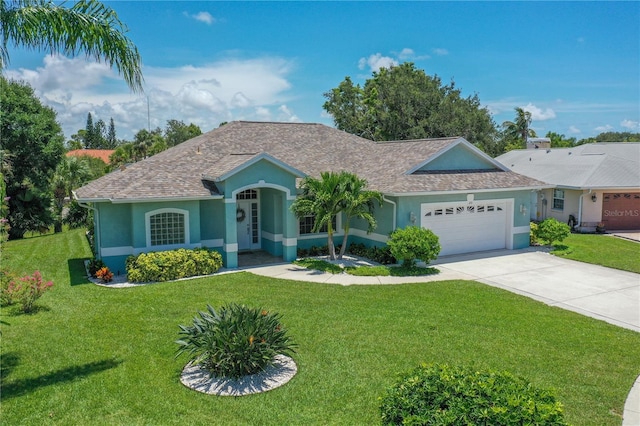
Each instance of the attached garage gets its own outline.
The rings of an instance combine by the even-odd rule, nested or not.
[[[606,230],[633,230],[640,229],[640,193],[604,193],[602,209],[602,221]]]
[[[444,203],[427,203],[421,205],[421,226],[431,230],[439,237],[441,248],[440,255],[446,255],[479,251],[509,248],[507,237],[510,233],[510,218],[514,217],[512,211],[513,200],[492,200],[490,201],[475,201]]]

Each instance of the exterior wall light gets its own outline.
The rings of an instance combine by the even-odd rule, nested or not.
[[[592,202],[596,202],[597,200],[597,196],[594,192],[594,194],[592,194],[591,198]]]

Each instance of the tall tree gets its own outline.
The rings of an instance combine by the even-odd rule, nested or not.
[[[376,201],[380,207],[383,202],[383,194],[377,191],[368,190],[366,180],[360,178],[356,175],[351,173],[343,173],[341,179],[343,179],[343,190],[342,211],[344,215],[344,220],[343,227],[344,233],[343,240],[338,258],[342,258],[346,250],[350,228],[350,223],[352,218],[356,218],[363,219],[368,225],[368,233],[372,232],[377,226],[376,220],[374,215],[375,203]]]
[[[23,238],[25,231],[38,230],[48,227],[52,222],[51,207],[50,179],[64,152],[64,138],[53,109],[42,105],[31,87],[25,84],[6,80],[4,77],[0,77],[0,103],[3,107],[0,111],[0,140],[2,147],[12,158],[12,167],[11,174],[4,175],[7,195],[9,199],[9,223],[11,227],[9,234],[10,239]]]
[[[515,107],[516,116],[514,121],[507,121],[503,122],[502,126],[504,130],[504,134],[510,143],[516,143],[522,148],[526,148],[526,142],[529,137],[537,137],[536,132],[530,128],[532,121],[531,113],[519,107]]]
[[[0,0],[0,22],[2,27],[0,49],[0,71],[10,62],[9,45],[19,48],[34,49],[72,56],[83,53],[99,62],[103,61],[120,73],[133,92],[143,92],[143,78],[141,68],[141,58],[137,48],[131,40],[124,35],[128,32],[127,27],[121,22],[113,9],[95,0],[81,0],[73,3],[67,8],[65,2],[58,3],[47,0]]]
[[[301,185],[302,193],[292,204],[291,209],[298,218],[302,218],[308,216],[313,216],[314,220],[312,232],[318,232],[325,226],[327,230],[327,240],[330,259],[335,261],[336,257],[335,245],[333,237],[335,232],[333,225],[333,218],[343,210],[342,202],[344,194],[343,188],[344,184],[344,180],[340,173],[330,172],[322,172],[320,179],[309,176],[303,179]]]
[[[178,144],[202,134],[200,127],[192,123],[186,125],[183,121],[179,121],[174,119],[167,120],[167,125],[165,129],[164,135],[168,147],[172,147],[178,145]]]
[[[91,113],[88,113],[85,129],[84,136],[84,145],[85,149],[93,149],[96,137],[95,136],[95,128],[93,122],[93,118]]]
[[[366,190],[366,180],[359,178],[355,174],[344,171],[339,173],[333,172],[322,172],[320,178],[306,177],[301,184],[302,193],[294,202],[291,208],[295,215],[299,218],[310,216],[314,217],[312,232],[318,232],[326,226],[330,259],[342,258],[346,249],[350,227],[351,218],[359,218],[365,220],[368,224],[368,230],[372,231],[377,226],[373,213],[375,202],[382,203],[382,194],[376,191]],[[335,251],[333,220],[339,214],[344,214],[345,220],[343,226],[344,233],[342,246],[338,257]]]
[[[464,98],[453,82],[444,86],[438,76],[429,76],[422,70],[416,69],[413,63],[404,63],[390,68],[382,68],[366,81],[363,87],[354,84],[348,76],[335,88],[324,94],[326,101],[322,107],[332,115],[337,128],[373,140],[400,140],[455,136],[461,136],[475,144],[487,144],[492,143],[496,129],[489,111],[481,106],[477,94]]]
[[[107,133],[105,140],[105,144],[104,148],[107,149],[114,149],[117,147],[118,143],[117,139],[116,134],[115,126],[113,118],[110,118],[110,121]]]
[[[65,200],[65,197],[72,201],[72,190],[79,187],[90,180],[92,176],[87,162],[81,157],[64,157],[57,167],[54,175],[52,179],[51,187],[53,195],[54,217],[54,232],[62,232],[62,217]]]

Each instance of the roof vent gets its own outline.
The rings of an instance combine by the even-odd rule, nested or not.
[[[550,153],[551,151],[551,149],[547,149],[546,152],[546,153]]]

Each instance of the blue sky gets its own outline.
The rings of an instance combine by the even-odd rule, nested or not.
[[[279,2],[117,1],[108,3],[129,28],[128,35],[141,51],[145,81],[145,96],[133,95],[112,70],[81,58],[52,57],[43,53],[10,49],[11,62],[4,75],[30,82],[43,102],[55,108],[67,138],[85,126],[88,111],[107,122],[113,116],[119,138],[130,139],[140,128],[164,126],[169,118],[198,124],[204,132],[217,127],[221,121],[241,120],[318,122],[332,125],[332,119],[322,110],[323,94],[339,84],[347,75],[362,85],[380,67],[410,61],[430,75],[437,74],[445,83],[453,79],[465,97],[477,93],[498,124],[514,118],[514,107],[522,107],[533,114],[533,127],[540,137],[551,131],[582,139],[606,131],[640,131],[640,2]]]

